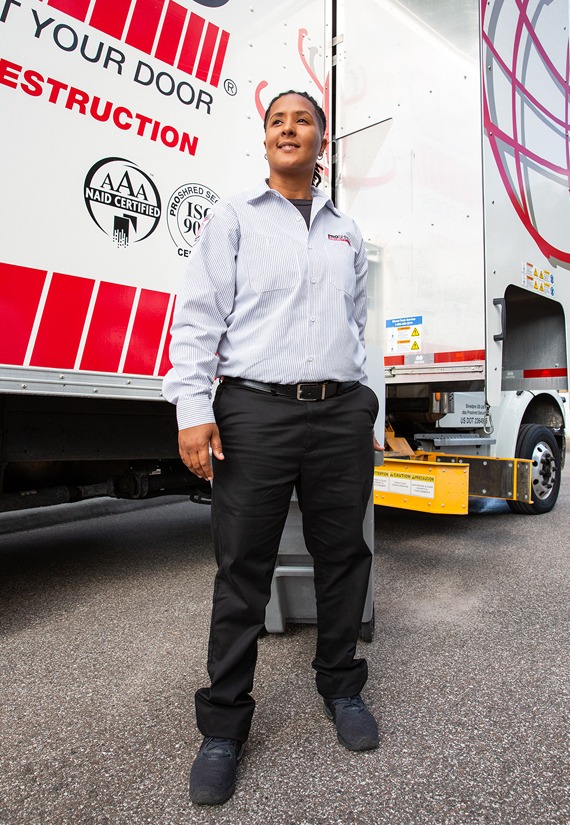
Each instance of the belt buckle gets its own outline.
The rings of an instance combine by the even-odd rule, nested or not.
[[[326,382],[308,382],[306,383],[301,383],[296,385],[297,392],[296,393],[296,399],[304,401],[321,401],[325,399],[326,387]],[[307,396],[303,395],[306,392],[310,394]]]

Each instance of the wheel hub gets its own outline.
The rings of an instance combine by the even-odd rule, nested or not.
[[[556,479],[556,467],[555,458],[548,445],[543,442],[538,442],[533,450],[532,459],[532,482],[534,495],[543,500],[549,496],[554,486]]]

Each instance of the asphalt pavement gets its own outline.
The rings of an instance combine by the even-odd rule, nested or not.
[[[193,721],[193,691],[206,681],[205,665],[214,563],[209,534],[209,507],[175,499],[130,506],[117,502],[72,508],[56,518],[43,513],[0,517],[0,562],[0,739],[0,825],[432,825],[476,824],[539,825],[570,823],[569,695],[570,691],[569,552],[570,472],[566,471],[560,500],[554,512],[540,517],[513,516],[503,503],[474,507],[467,517],[432,516],[376,509],[376,637],[359,649],[369,660],[370,678],[363,695],[380,721],[382,740],[378,751],[355,755],[340,747],[315,691],[312,668],[315,628],[292,624],[285,634],[262,638],[255,687],[257,706],[253,730],[240,766],[235,796],[221,808],[195,808],[187,795],[187,771],[201,740]]]

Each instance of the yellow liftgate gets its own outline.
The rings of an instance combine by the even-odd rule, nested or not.
[[[495,498],[531,503],[531,461],[524,459],[508,459],[477,456],[453,455],[420,451],[404,457],[391,457],[387,453],[383,465],[374,468],[374,504],[418,511],[456,515],[468,514],[468,496]]]

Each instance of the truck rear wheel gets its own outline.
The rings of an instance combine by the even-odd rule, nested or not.
[[[532,471],[531,469],[533,503],[529,504],[518,501],[507,501],[509,506],[513,512],[521,514],[535,515],[547,513],[554,507],[558,497],[561,478],[561,455],[559,447],[551,430],[547,427],[535,424],[527,424],[520,427],[516,451],[516,458],[532,459]]]

